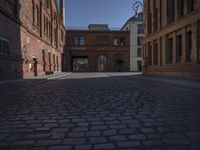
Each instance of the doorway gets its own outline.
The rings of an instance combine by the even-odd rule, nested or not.
[[[124,64],[123,55],[116,55],[115,58],[114,62],[115,60],[114,65],[115,63],[115,71],[118,72],[123,72],[124,70],[123,71]]]
[[[37,58],[33,58],[33,66],[34,76],[37,76],[38,75],[37,70]]]

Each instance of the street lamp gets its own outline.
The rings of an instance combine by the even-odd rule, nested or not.
[[[133,5],[133,7],[132,8],[135,13],[135,16],[139,15],[138,14],[139,9],[141,8],[143,10],[144,9],[143,4],[141,1],[136,1]]]

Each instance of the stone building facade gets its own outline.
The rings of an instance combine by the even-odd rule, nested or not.
[[[64,61],[63,50],[65,43],[65,33],[64,20],[63,16],[64,11],[58,11],[63,10],[64,6],[64,0],[60,1],[62,7],[58,8],[57,0],[1,0],[0,5],[0,37],[1,41],[7,41],[8,48],[7,48],[9,52],[5,52],[5,45],[2,49],[0,55],[0,71],[1,79],[20,78],[27,78],[40,75],[47,74],[51,74],[55,72],[60,72],[62,68],[62,61]]]
[[[21,78],[22,76],[21,56],[21,52],[20,48],[21,44],[20,36],[19,11],[20,8],[18,0],[13,1],[9,0],[1,0],[0,3],[0,80],[3,79]]]
[[[130,18],[124,25],[121,29],[123,31],[130,31],[130,71],[134,71],[134,72],[138,71],[141,72],[142,66],[141,68],[142,62],[142,53],[143,35],[144,32],[143,27],[143,13],[139,13],[138,15],[135,15]]]
[[[198,0],[144,0],[144,37],[145,35],[143,46],[144,46],[143,57],[144,61],[143,65],[148,67],[143,67],[143,73],[150,75],[176,76],[200,76],[200,1]]]
[[[66,71],[85,72],[107,72],[130,71],[130,31],[115,31],[109,30],[108,25],[89,25],[88,29],[84,30],[67,30],[67,38],[65,51],[66,55],[66,65],[65,67]]]

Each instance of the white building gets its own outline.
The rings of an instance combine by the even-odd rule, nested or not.
[[[130,71],[141,71],[142,57],[142,51],[143,33],[144,33],[143,26],[143,13],[140,13],[136,16],[134,16],[129,19],[124,25],[121,29],[126,31],[126,30],[130,31]]]

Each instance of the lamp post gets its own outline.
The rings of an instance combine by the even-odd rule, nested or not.
[[[143,4],[141,1],[136,1],[133,5],[133,7],[132,8],[135,13],[135,16],[139,15],[138,14],[139,9],[141,8],[143,10],[144,9]]]

